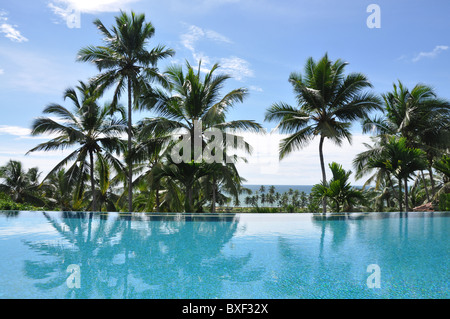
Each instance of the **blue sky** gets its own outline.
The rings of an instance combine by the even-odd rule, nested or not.
[[[29,137],[30,125],[47,104],[55,102],[70,106],[61,99],[63,90],[98,73],[92,65],[75,62],[77,51],[84,46],[101,44],[101,37],[91,22],[99,17],[106,26],[111,26],[120,9],[144,13],[157,31],[150,45],[163,44],[175,50],[177,55],[159,64],[161,71],[170,63],[183,63],[187,58],[193,65],[201,58],[206,69],[217,62],[222,65],[222,71],[233,75],[223,92],[239,87],[247,87],[250,93],[247,99],[229,114],[229,119],[252,119],[261,123],[268,129],[274,128],[275,123],[264,123],[264,112],[272,103],[282,101],[295,104],[293,92],[287,80],[292,71],[301,71],[308,56],[319,60],[326,51],[332,60],[339,58],[349,62],[346,72],[362,72],[368,76],[377,94],[391,90],[393,82],[400,80],[410,88],[419,82],[432,85],[440,97],[450,99],[450,36],[449,1],[407,1],[317,0],[313,1],[225,0],[158,1],[154,0],[0,0],[0,166],[11,158],[21,160],[28,167],[37,166],[46,172],[62,158],[62,152],[24,154],[32,147],[49,137]],[[241,174],[252,184],[316,184],[321,178],[318,155],[318,142],[314,141],[307,147],[278,162],[277,151],[278,136],[248,137],[255,150],[248,164],[240,164]],[[355,122],[353,143],[340,148],[325,142],[325,161],[338,161],[347,169],[351,169],[351,162],[356,153],[364,150],[363,142],[369,142],[369,137],[361,134],[360,126]],[[370,14],[366,10],[371,3],[378,5],[381,10],[381,28],[368,28],[366,21]],[[70,12],[79,12],[79,24],[68,25],[67,20]],[[151,114],[135,112],[135,120]]]

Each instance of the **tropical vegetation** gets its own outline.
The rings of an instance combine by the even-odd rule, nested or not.
[[[34,119],[30,134],[49,136],[49,140],[34,147],[27,152],[66,150],[70,153],[45,175],[36,168],[25,169],[20,161],[11,160],[0,167],[0,210],[7,210],[117,211],[168,212],[287,212],[408,211],[424,204],[430,209],[450,210],[450,102],[438,96],[434,89],[424,84],[418,84],[409,89],[400,81],[393,84],[392,92],[376,95],[367,76],[357,72],[345,73],[348,63],[340,59],[331,61],[326,53],[319,61],[308,57],[302,73],[292,71],[288,80],[293,89],[297,105],[279,102],[266,106],[265,121],[276,122],[278,131],[287,135],[279,144],[279,160],[289,155],[301,158],[301,149],[317,140],[322,178],[308,193],[292,189],[282,193],[274,186],[261,186],[256,192],[247,188],[245,177],[237,170],[237,164],[252,155],[252,146],[241,137],[243,132],[266,134],[261,124],[249,119],[228,119],[227,114],[244,102],[250,92],[245,88],[228,89],[229,75],[222,73],[219,63],[207,70],[200,63],[194,67],[187,61],[182,65],[172,64],[161,72],[157,63],[173,56],[175,52],[163,45],[147,48],[156,30],[143,14],[121,12],[109,30],[98,18],[94,23],[100,32],[104,43],[97,46],[89,45],[79,50],[76,60],[95,64],[99,74],[63,91],[64,104],[50,103],[43,110],[44,116]],[[356,156],[353,162],[354,176],[363,184],[361,188],[349,184],[352,171],[333,161],[327,164],[333,177],[327,181],[325,143],[327,139],[340,146],[346,141],[352,142],[352,126],[359,123],[364,134],[371,134],[372,143],[365,145],[367,149]],[[151,113],[133,123],[133,110]],[[111,101],[103,102],[109,96]]]
[[[327,53],[317,62],[310,58],[306,62],[303,74],[294,72],[290,75],[289,80],[295,92],[298,107],[291,106],[283,102],[273,104],[266,112],[266,121],[278,121],[278,128],[281,133],[291,134],[281,141],[279,153],[281,159],[293,151],[304,147],[315,137],[319,137],[319,155],[322,174],[322,183],[326,185],[326,178],[325,163],[323,153],[323,145],[326,138],[340,146],[344,140],[351,142],[351,124],[354,120],[365,118],[371,111],[380,109],[380,102],[377,96],[364,90],[372,87],[367,77],[361,73],[351,73],[345,76],[344,71],[347,63],[339,59],[334,62],[329,60]],[[322,203],[323,213],[327,211],[326,196]]]

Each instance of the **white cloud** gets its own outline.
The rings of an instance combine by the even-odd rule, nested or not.
[[[25,168],[38,167],[41,172],[42,170],[44,176],[59,162],[73,151],[73,148],[62,150],[38,151],[27,154],[26,153],[40,143],[50,139],[56,137],[56,134],[44,134],[37,136],[30,136],[31,130],[32,129],[24,127],[11,125],[0,125],[0,166],[4,164],[11,159],[21,161],[24,165]]]
[[[194,25],[188,27],[188,32],[181,35],[181,43],[188,49],[193,52],[195,52],[194,43],[202,39],[206,39],[218,42],[231,43],[233,42],[225,36],[215,31],[211,30],[203,29]]]
[[[228,74],[237,80],[241,81],[245,78],[254,76],[254,72],[250,67],[250,63],[244,59],[237,57],[233,56],[228,58],[221,58],[219,63],[223,72]]]
[[[263,89],[259,87],[254,85],[250,85],[249,88],[251,91],[259,92],[263,92]]]
[[[202,67],[201,71],[205,72],[209,71],[213,59],[203,52],[199,52],[196,47],[196,43],[201,40],[208,40],[220,43],[233,43],[229,38],[215,31],[201,28],[194,25],[188,26],[188,31],[180,36],[182,45],[190,51],[196,63],[202,62]],[[250,63],[244,59],[234,56],[222,58],[216,59],[221,67],[221,71],[230,75],[237,80],[241,81],[245,78],[254,76],[254,72],[250,67]]]
[[[94,14],[104,12],[116,12],[125,9],[128,4],[139,1],[141,0],[51,0],[48,6],[53,12],[57,16],[64,20],[69,28],[81,28],[81,13]]]
[[[248,163],[238,163],[237,167],[241,175],[246,179],[248,184],[299,185],[312,185],[321,181],[321,171],[319,157],[319,139],[315,138],[305,147],[292,153],[279,162],[279,141],[288,135],[276,133],[264,135],[252,133],[240,133],[244,138],[253,148],[253,154],[246,156]],[[327,140],[325,142],[323,147],[325,164],[327,169],[327,178],[331,179],[331,173],[328,168],[328,164],[334,161],[342,165],[344,169],[354,171],[352,162],[356,155],[366,150],[364,143],[372,144],[369,135],[354,134],[352,138],[352,145],[346,142],[340,147]],[[353,185],[361,185],[365,182],[364,178],[358,181],[354,180],[355,173],[350,176],[350,180]],[[238,151],[238,155],[244,155],[244,154]]]
[[[17,42],[25,42],[29,40],[21,34],[19,30],[17,30],[17,26],[7,23],[8,19],[6,16],[8,14],[4,11],[0,11],[0,33],[2,33],[8,38],[12,41]]]
[[[116,12],[125,7],[131,3],[141,1],[139,0],[52,0],[48,5],[53,11],[56,14],[62,15],[65,12],[74,10],[83,13],[87,13],[91,14],[103,12]]]
[[[449,47],[444,45],[437,45],[432,51],[428,52],[420,52],[417,56],[412,59],[412,62],[416,62],[423,58],[433,58],[435,57],[442,52],[448,50]]]
[[[0,135],[4,135],[3,134],[15,136],[22,139],[45,139],[54,138],[58,136],[56,135],[44,134],[37,136],[32,136],[31,133],[31,129],[23,127],[18,126],[6,125],[0,125]]]
[[[181,41],[182,45],[195,54],[196,50],[194,46],[195,43],[202,39],[213,40],[211,41],[227,43],[233,43],[230,39],[223,35],[213,30],[203,29],[199,27],[194,25],[190,25],[187,32],[181,35]]]
[[[22,149],[15,149],[0,150],[0,165],[4,165],[10,160],[14,160],[21,161],[26,169],[33,167],[38,167],[43,174],[40,176],[44,177],[52,169],[66,156],[70,154],[70,150],[60,151],[62,150],[43,152],[44,151],[29,153],[28,155],[24,154],[30,149],[37,145],[32,145],[28,148]]]
[[[27,136],[29,135],[31,131],[30,129],[16,126],[4,125],[0,125],[0,134],[7,134],[17,136]]]
[[[4,74],[4,70],[2,69],[0,69],[0,75]]]
[[[67,20],[72,12],[73,12],[73,10],[69,8],[62,8],[53,4],[54,3],[49,3],[48,6],[53,12],[55,14],[61,18],[62,20],[67,21]]]

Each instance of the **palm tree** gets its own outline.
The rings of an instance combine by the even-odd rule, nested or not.
[[[235,165],[232,163],[212,163],[205,166],[208,172],[204,177],[200,179],[198,186],[204,191],[207,197],[206,201],[210,203],[211,213],[216,213],[216,203],[225,203],[229,198],[224,193],[233,197],[235,202],[239,202],[239,194],[244,191],[242,184],[245,180],[240,176]]]
[[[442,193],[446,192],[448,193],[450,189],[450,156],[446,154],[436,161],[435,162],[433,167],[443,175],[442,186],[439,191],[437,191],[436,195],[440,195]]]
[[[158,133],[157,136],[161,136],[161,132],[169,134],[177,133],[181,130],[186,130],[191,138],[195,136],[196,123],[200,128],[203,139],[205,131],[213,129],[225,132],[231,137],[237,137],[230,133],[236,130],[244,130],[256,132],[262,132],[262,126],[252,120],[242,120],[226,121],[226,115],[238,102],[242,103],[247,94],[247,88],[234,89],[223,96],[219,95],[221,90],[230,76],[225,74],[215,75],[215,71],[220,67],[216,63],[202,80],[201,73],[201,61],[197,71],[186,61],[187,73],[185,74],[181,66],[173,65],[165,72],[171,85],[168,93],[161,90],[150,90],[142,97],[142,104],[150,109],[154,109],[161,116],[151,119],[147,118],[142,121],[146,130]],[[244,142],[245,149],[250,150],[250,146]]]
[[[77,61],[94,63],[101,73],[92,80],[102,90],[115,85],[113,100],[113,106],[117,103],[123,91],[127,88],[128,108],[128,154],[131,154],[132,142],[132,108],[137,106],[138,97],[143,88],[148,86],[150,82],[156,79],[164,82],[164,78],[158,73],[157,62],[162,59],[173,55],[174,51],[159,45],[149,51],[146,47],[150,38],[154,35],[155,30],[151,22],[145,22],[145,14],[136,14],[132,11],[130,15],[124,12],[115,18],[116,24],[109,31],[98,18],[94,23],[102,34],[105,46],[89,46],[81,49],[78,54]],[[128,158],[128,210],[132,211],[132,177],[133,173],[130,158]]]
[[[155,181],[160,181],[164,178],[168,178],[181,184],[184,188],[185,193],[184,200],[184,212],[194,212],[194,185],[199,179],[209,174],[207,167],[208,165],[204,162],[199,163],[194,161],[188,162],[174,163],[170,155],[167,157],[163,165],[156,166],[153,170],[152,174]]]
[[[426,161],[425,154],[422,150],[408,147],[405,137],[397,138],[395,136],[390,138],[388,142],[379,154],[369,159],[367,165],[373,168],[381,168],[388,171],[397,178],[399,190],[399,199],[400,211],[402,211],[402,198],[401,190],[403,181],[404,187],[405,211],[409,211],[408,198],[408,180],[415,171],[425,169],[426,167]]]
[[[274,196],[275,198],[275,200],[278,205],[278,206],[282,206],[280,204],[281,194],[278,192],[276,192]]]
[[[20,161],[11,160],[4,166],[0,167],[0,179],[3,180],[0,184],[0,192],[2,192],[9,195],[14,202],[21,203],[27,202],[41,206],[45,204],[38,193],[40,182],[38,181],[40,174],[37,168],[31,168],[26,171]]]
[[[244,201],[247,206],[250,206],[252,202],[252,196],[250,195],[248,195],[246,196]]]
[[[75,210],[79,208],[77,204],[81,203],[82,198],[79,196],[83,192],[77,192],[77,181],[74,177],[80,175],[77,173],[71,173],[70,171],[66,171],[64,167],[59,169],[59,170],[48,176],[41,186],[45,197],[52,203],[51,207],[59,209],[63,211],[71,211]]]
[[[432,194],[435,192],[435,185],[432,170],[434,159],[439,157],[443,152],[441,151],[449,147],[450,135],[450,103],[444,99],[438,98],[435,92],[431,87],[421,84],[417,84],[410,91],[400,80],[397,84],[393,84],[393,91],[387,93],[382,95],[385,107],[385,115],[365,119],[363,123],[363,132],[370,132],[375,131],[380,143],[386,142],[391,135],[406,137],[407,146],[424,150],[427,154],[428,168],[431,182]],[[421,177],[426,191],[425,179]]]
[[[197,174],[195,170],[201,167],[202,161],[196,157],[195,141],[197,133],[200,137],[202,150],[212,141],[206,134],[212,130],[227,134],[227,139],[223,138],[223,142],[214,149],[214,153],[224,155],[221,159],[222,163],[234,163],[241,158],[231,156],[228,150],[234,148],[242,147],[246,152],[252,152],[249,143],[226,143],[230,137],[233,141],[240,136],[233,134],[236,130],[243,130],[257,132],[263,131],[261,125],[251,120],[240,120],[226,121],[226,113],[238,102],[242,102],[248,93],[245,88],[234,89],[223,96],[219,95],[221,90],[230,76],[222,74],[215,76],[215,71],[220,67],[216,63],[203,78],[200,73],[202,63],[199,63],[198,70],[194,71],[190,64],[186,62],[187,72],[185,73],[182,67],[176,65],[169,67],[166,73],[171,85],[168,92],[160,89],[147,91],[142,97],[142,104],[156,111],[160,116],[153,118],[145,118],[141,123],[145,134],[161,137],[166,136],[180,136],[181,131],[185,131],[183,138],[187,136],[191,141],[190,150],[186,153],[188,158],[182,166],[191,172],[193,176]],[[192,209],[193,192],[193,182],[187,184],[187,203],[186,208]]]
[[[353,166],[356,171],[355,178],[359,180],[368,174],[371,174],[374,169],[377,171],[366,180],[366,181],[363,185],[363,189],[374,182],[375,182],[374,190],[378,191],[383,188],[390,187],[392,194],[396,194],[391,172],[383,165],[375,167],[369,165],[372,159],[381,156],[381,153],[385,151],[386,144],[388,143],[388,136],[384,136],[372,137],[373,145],[363,143],[367,149],[367,150],[357,154],[353,161]]]
[[[114,171],[111,165],[101,154],[97,154],[97,159],[95,165],[95,175],[98,187],[95,191],[96,192],[97,208],[100,211],[119,211],[118,204],[120,197],[115,191],[115,187],[119,184],[120,180],[119,175],[113,176]],[[95,203],[91,203],[92,206]]]
[[[335,203],[336,207],[336,211],[339,212],[341,208],[350,207],[354,205],[357,199],[362,199],[363,195],[361,191],[353,188],[348,181],[352,171],[347,171],[342,168],[342,166],[334,162],[332,162],[329,166],[333,176],[331,180],[326,185],[322,184],[317,184],[313,187],[311,191],[313,195],[317,198],[329,198]]]
[[[33,136],[43,134],[57,134],[57,136],[46,142],[40,144],[28,151],[27,154],[36,151],[62,150],[76,146],[79,146],[62,160],[50,171],[45,179],[59,170],[69,162],[75,160],[69,171],[74,172],[79,172],[78,185],[82,184],[82,180],[88,175],[90,176],[92,200],[92,209],[96,210],[95,186],[94,173],[94,155],[102,153],[104,158],[119,170],[123,166],[113,154],[119,154],[122,148],[122,143],[119,136],[126,131],[126,119],[117,119],[111,115],[112,111],[110,104],[100,107],[97,103],[98,95],[94,93],[94,88],[80,81],[76,89],[70,88],[65,91],[64,98],[73,101],[73,112],[61,105],[52,103],[44,109],[43,113],[56,116],[60,120],[55,120],[50,117],[40,117],[34,120],[31,133]],[[89,174],[84,173],[89,165]],[[89,164],[85,163],[89,157]]]
[[[307,205],[308,199],[306,194],[303,190],[300,194],[300,207],[303,209]]]
[[[294,107],[282,102],[273,104],[266,112],[265,119],[269,121],[279,121],[278,127],[281,133],[291,134],[280,142],[279,155],[281,159],[292,152],[307,145],[314,137],[319,136],[319,154],[322,173],[322,181],[326,184],[326,175],[323,154],[323,144],[326,138],[341,146],[344,139],[351,142],[350,126],[352,121],[366,117],[370,111],[380,109],[380,101],[375,95],[361,91],[372,87],[366,76],[360,73],[351,73],[345,77],[344,70],[347,63],[339,59],[333,63],[326,55],[317,62],[310,58],[306,61],[304,74],[294,73],[290,74],[289,81],[293,86],[299,108]],[[326,213],[326,200],[322,201],[322,211]]]

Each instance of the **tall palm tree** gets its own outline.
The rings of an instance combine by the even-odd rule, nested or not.
[[[366,117],[373,110],[380,109],[380,100],[375,95],[362,91],[372,87],[366,76],[360,73],[351,73],[345,76],[344,70],[347,63],[339,59],[333,63],[326,54],[317,62],[310,58],[305,63],[304,74],[292,73],[289,78],[295,92],[298,107],[294,107],[283,102],[273,104],[266,112],[265,119],[269,121],[275,121],[279,122],[277,127],[281,133],[287,133],[291,135],[281,140],[279,151],[280,160],[297,149],[305,147],[314,137],[319,136],[319,154],[322,173],[322,182],[326,184],[326,175],[323,154],[323,143],[327,138],[340,146],[345,139],[351,142],[350,126],[352,121]],[[322,211],[326,213],[326,200],[322,201]]]
[[[62,150],[76,146],[79,146],[62,160],[50,171],[45,179],[73,160],[75,161],[69,171],[74,172],[81,172],[77,182],[81,185],[81,179],[85,178],[88,174],[83,174],[88,166],[93,204],[91,209],[96,210],[94,167],[95,163],[94,158],[95,154],[103,153],[104,158],[120,171],[122,164],[113,154],[119,154],[123,148],[120,135],[126,131],[126,119],[117,119],[111,115],[112,110],[110,104],[100,107],[97,103],[98,96],[92,86],[80,82],[79,87],[66,89],[63,97],[72,101],[73,105],[73,112],[61,105],[52,103],[45,108],[43,113],[57,116],[59,120],[55,120],[51,117],[39,117],[33,121],[31,135],[50,134],[58,135],[46,142],[40,144],[28,151],[27,154],[36,151]],[[89,158],[89,164],[86,163]]]
[[[124,12],[115,18],[116,24],[109,31],[98,18],[94,23],[102,34],[105,46],[89,46],[81,49],[78,53],[77,61],[94,63],[101,73],[93,79],[101,90],[114,86],[113,104],[115,105],[120,98],[123,91],[127,88],[128,108],[128,154],[131,154],[132,142],[132,109],[137,107],[137,99],[142,89],[155,79],[164,82],[164,78],[158,73],[157,62],[174,54],[173,50],[160,45],[150,50],[146,49],[148,42],[155,32],[155,27],[149,22],[145,22],[145,14],[136,14],[132,11],[130,15]],[[131,159],[127,159],[128,165],[128,209],[132,212],[132,177],[133,173]]]

